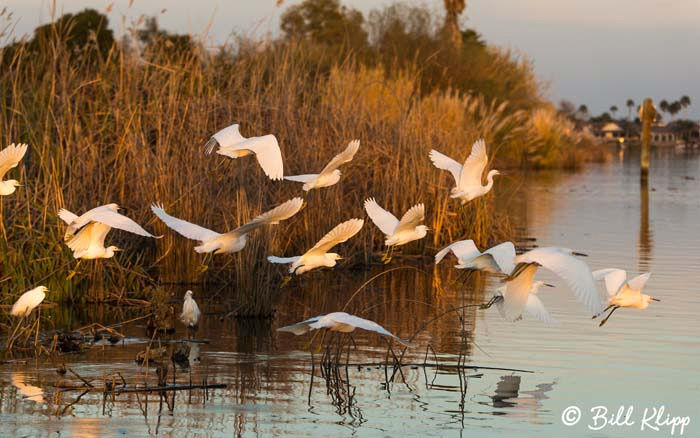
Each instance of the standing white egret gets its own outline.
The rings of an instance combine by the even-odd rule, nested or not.
[[[365,210],[372,221],[386,236],[385,244],[389,249],[383,258],[386,264],[392,259],[389,252],[395,246],[399,246],[417,240],[424,238],[429,230],[427,226],[421,224],[425,217],[424,208],[424,204],[421,203],[413,206],[403,215],[400,221],[391,213],[379,206],[374,198],[369,198],[364,202]]]
[[[201,314],[200,310],[196,302],[193,297],[193,292],[190,290],[188,290],[185,295],[183,303],[182,312],[180,318],[181,322],[186,325],[189,334],[190,330],[196,331],[198,327],[198,324]]]
[[[27,144],[15,144],[13,143],[0,152],[0,195],[4,196],[12,194],[20,184],[17,180],[12,179],[4,181],[2,179],[8,171],[17,166],[26,153],[28,146]]]
[[[341,177],[341,173],[339,169],[340,165],[351,161],[358,150],[360,145],[360,140],[353,140],[348,145],[344,151],[334,156],[332,160],[327,164],[319,174],[309,174],[289,176],[283,177],[287,180],[304,183],[303,190],[308,191],[315,188],[319,188],[331,186],[337,183]]]
[[[247,223],[231,231],[222,234],[174,217],[167,214],[161,205],[153,204],[151,208],[155,215],[159,217],[167,226],[188,239],[199,241],[201,245],[193,247],[197,253],[215,253],[213,254],[234,253],[240,251],[244,248],[247,242],[249,233],[256,229],[269,224],[276,224],[295,215],[303,207],[303,198],[296,197],[256,217]]]
[[[239,133],[239,124],[234,124],[215,133],[205,145],[205,150],[208,155],[218,146],[217,153],[234,159],[252,154],[255,154],[257,160],[260,166],[268,177],[273,180],[279,180],[283,179],[283,163],[280,148],[277,140],[275,136],[270,134],[264,136],[245,138]]]
[[[26,317],[45,299],[46,293],[49,290],[44,286],[39,286],[28,291],[21,295],[19,299],[13,304],[10,314],[13,316],[22,317]]]
[[[87,259],[110,258],[114,256],[115,251],[119,251],[119,247],[111,246],[105,248],[104,243],[105,237],[111,229],[115,228],[145,237],[159,238],[144,230],[141,226],[131,219],[117,212],[119,208],[117,204],[109,204],[94,208],[79,216],[65,209],[61,209],[57,215],[68,225],[64,236],[67,246],[72,250],[75,259]]]
[[[459,269],[467,269],[480,270],[496,274],[510,274],[514,268],[515,248],[512,242],[504,242],[486,250],[482,253],[478,249],[472,240],[463,240],[452,243],[438,252],[435,256],[435,264],[438,264],[450,251],[456,256],[458,263],[454,266]]]
[[[626,271],[614,268],[597,270],[593,272],[593,277],[597,280],[604,280],[608,296],[608,306],[601,312],[593,316],[594,319],[610,309],[612,309],[606,317],[601,322],[598,326],[603,326],[614,312],[620,307],[633,308],[643,310],[649,306],[650,301],[661,301],[658,299],[641,293],[641,291],[650,277],[652,273],[644,273],[628,281]]]
[[[514,260],[516,265],[513,271],[506,280],[506,286],[503,295],[503,314],[506,319],[512,321],[517,320],[522,314],[529,297],[536,271],[541,266],[553,272],[564,280],[580,301],[594,314],[598,313],[602,308],[602,303],[595,286],[595,282],[587,264],[573,256],[580,254],[568,249],[552,247],[543,247],[534,249],[518,256]]]
[[[295,324],[283,327],[277,329],[277,331],[289,332],[297,335],[301,335],[313,330],[325,328],[329,330],[344,333],[351,333],[357,328],[369,331],[373,331],[382,335],[387,336],[396,340],[403,345],[409,347],[413,346],[407,341],[403,340],[390,332],[375,322],[342,312],[335,312],[325,315],[317,316]]]
[[[487,173],[487,184],[482,187],[482,176],[488,162],[485,142],[482,138],[473,144],[471,152],[463,165],[451,158],[435,150],[430,150],[430,158],[436,168],[443,170],[447,170],[453,175],[455,182],[455,187],[451,189],[450,197],[460,199],[462,205],[489,192],[493,186],[493,177],[501,173],[497,170],[492,170]]]
[[[10,314],[20,318],[12,333],[8,339],[6,345],[8,351],[12,350],[15,340],[20,337],[23,332],[17,332],[27,316],[29,316],[33,309],[37,308],[44,299],[48,290],[45,286],[39,286],[22,294],[18,300],[12,306]],[[35,344],[38,340],[40,316],[37,316],[34,326],[29,329],[28,334],[34,331],[34,327],[36,327]]]
[[[547,324],[559,323],[549,314],[544,305],[537,295],[540,287],[543,286],[554,287],[553,285],[540,281],[534,281],[528,295],[523,309],[523,313],[533,317]],[[505,302],[513,296],[505,293],[506,287],[502,286],[494,296],[494,303],[496,306],[498,311],[503,318],[506,318],[505,309],[506,306],[511,305]],[[514,319],[518,320],[522,319],[522,314]]]
[[[309,250],[300,256],[282,258],[284,257],[269,256],[268,259],[271,263],[291,264],[289,271],[290,274],[294,273],[298,275],[319,267],[334,267],[338,260],[343,258],[339,254],[328,252],[331,248],[338,244],[346,241],[360,231],[364,224],[364,220],[355,218],[344,222],[335,227],[320,240]]]

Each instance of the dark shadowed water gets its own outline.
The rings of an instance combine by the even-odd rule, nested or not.
[[[661,300],[645,311],[620,309],[602,329],[557,278],[541,270],[539,277],[560,287],[541,291],[542,301],[560,324],[547,326],[531,319],[509,324],[494,310],[467,309],[465,317],[466,342],[458,316],[450,314],[421,330],[405,360],[422,365],[428,345],[433,349],[427,361],[442,367],[408,367],[387,386],[385,372],[386,344],[374,334],[357,333],[348,368],[339,369],[339,379],[324,379],[317,365],[313,372],[307,343],[317,346],[321,338],[275,332],[276,327],[342,308],[354,290],[385,267],[375,266],[363,272],[321,272],[286,288],[274,320],[238,320],[225,316],[205,298],[206,292],[194,290],[206,314],[196,338],[210,343],[191,343],[192,372],[178,371],[177,383],[225,383],[226,389],[183,391],[167,400],[157,394],[124,394],[105,400],[101,393],[75,391],[60,391],[58,387],[82,384],[74,374],[58,375],[52,362],[31,360],[0,365],[0,436],[268,436],[272,435],[363,436],[573,436],[578,437],[671,436],[671,428],[653,423],[650,409],[665,406],[660,421],[670,417],[690,417],[684,436],[700,436],[700,295],[700,156],[672,150],[655,152],[647,195],[640,192],[638,156],[626,155],[576,174],[553,172],[505,177],[496,187],[500,208],[507,209],[520,225],[521,243],[530,236],[539,245],[559,245],[585,252],[592,268],[619,267],[631,273],[654,272],[645,291]],[[403,338],[409,338],[423,323],[463,302],[483,302],[498,282],[481,274],[467,281],[464,295],[453,283],[456,277],[447,264],[439,269],[426,265],[397,270],[380,277],[350,302],[347,311],[375,320]],[[94,379],[100,387],[106,377],[120,375],[131,384],[144,382],[146,372],[133,361],[148,341],[145,328],[136,323],[125,328],[126,342],[58,358],[84,379]],[[71,329],[93,321],[124,321],[139,311],[94,309],[58,309],[53,317]],[[631,406],[626,426],[595,423],[590,410],[598,405],[606,407],[610,415]],[[458,371],[453,367],[462,351],[469,365],[527,370],[520,372],[485,369]],[[562,412],[570,406],[579,406],[583,416],[575,426],[562,425]],[[176,340],[187,336],[179,325]],[[148,379],[153,385],[155,369],[150,368]]]

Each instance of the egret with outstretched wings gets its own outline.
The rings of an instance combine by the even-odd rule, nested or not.
[[[271,263],[290,264],[289,274],[295,273],[298,275],[316,268],[323,267],[334,267],[338,260],[343,258],[339,254],[328,252],[331,248],[338,244],[346,241],[359,232],[363,226],[364,220],[355,218],[344,222],[335,227],[320,240],[309,250],[301,256],[289,257],[283,257],[269,256],[268,259]]]
[[[256,217],[247,223],[231,231],[222,234],[172,216],[166,213],[162,205],[154,203],[151,208],[155,215],[161,219],[167,226],[186,238],[201,242],[193,249],[199,253],[212,253],[217,254],[238,252],[244,248],[247,242],[249,233],[256,229],[269,224],[276,224],[295,215],[303,207],[303,198],[296,197]]]
[[[493,186],[493,177],[501,173],[497,170],[492,170],[487,173],[487,185],[482,185],[482,175],[488,163],[485,141],[482,138],[474,143],[470,154],[463,165],[453,159],[435,150],[431,150],[429,155],[433,165],[439,169],[449,171],[452,175],[455,181],[455,187],[452,188],[450,198],[460,198],[462,205],[489,192]]]
[[[313,189],[331,186],[335,184],[340,180],[341,174],[339,167],[343,164],[351,161],[358,150],[360,145],[360,140],[353,140],[348,145],[344,151],[336,155],[323,169],[319,174],[309,174],[289,176],[283,177],[287,180],[303,183],[303,190],[308,191]]]
[[[205,145],[205,153],[210,154],[218,145],[217,153],[234,159],[249,155],[254,154],[260,166],[268,177],[273,180],[279,180],[283,179],[283,164],[280,147],[275,136],[270,134],[264,136],[245,138],[239,133],[239,124],[234,124],[215,133]]]

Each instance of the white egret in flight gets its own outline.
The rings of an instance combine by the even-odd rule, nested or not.
[[[104,247],[104,241],[106,236],[112,228],[118,229],[146,237],[159,238],[148,232],[133,220],[118,213],[118,204],[109,204],[94,208],[79,216],[65,209],[61,209],[57,215],[68,225],[64,236],[67,246],[72,250],[75,259],[88,259],[111,258],[119,248],[115,246]]]
[[[344,222],[336,226],[329,232],[310,249],[301,256],[282,258],[284,257],[269,256],[268,259],[271,263],[291,264],[289,271],[290,274],[294,273],[298,275],[319,267],[334,267],[338,260],[343,258],[339,254],[328,252],[331,248],[338,244],[346,241],[360,231],[364,224],[364,220],[355,218]]]
[[[522,314],[514,320],[521,320],[524,313],[539,320],[547,324],[551,324],[558,323],[549,313],[544,306],[538,295],[539,288],[542,286],[555,287],[542,281],[533,282],[523,309],[523,314]],[[505,293],[506,287],[502,286],[494,296],[494,303],[498,311],[503,318],[506,318],[505,308],[511,304],[506,302],[507,299],[511,299],[513,295],[508,295]]]
[[[28,146],[27,144],[15,144],[13,143],[0,152],[0,195],[4,196],[12,194],[20,184],[17,180],[12,179],[4,181],[2,179],[8,171],[17,166],[26,153]]]
[[[489,192],[493,186],[493,177],[501,173],[497,170],[492,170],[487,173],[487,184],[482,187],[482,176],[488,162],[485,141],[481,139],[473,144],[471,152],[463,165],[451,158],[435,150],[430,150],[430,158],[436,168],[450,172],[454,178],[455,182],[455,187],[451,189],[450,197],[460,199],[462,205]]]
[[[277,331],[289,332],[297,335],[301,335],[313,330],[325,328],[329,330],[344,333],[351,333],[357,328],[378,333],[396,340],[404,346],[411,347],[410,343],[393,334],[375,322],[342,312],[335,312],[311,318],[296,324],[278,328]]]
[[[331,186],[335,184],[340,180],[341,174],[339,169],[340,165],[351,161],[358,150],[360,145],[360,140],[353,140],[348,145],[344,151],[336,155],[323,169],[319,174],[309,174],[290,176],[284,176],[287,180],[304,183],[303,190],[308,191],[315,188],[319,188]]]
[[[503,292],[503,316],[510,321],[516,320],[522,315],[533,285],[533,280],[537,270],[541,266],[553,272],[563,279],[576,296],[592,313],[597,314],[602,308],[602,302],[597,292],[592,274],[587,264],[573,256],[581,254],[568,249],[552,247],[544,247],[534,249],[518,256],[514,260],[516,265],[513,271],[506,279],[506,286]]]
[[[386,236],[385,244],[391,250],[394,246],[398,246],[424,238],[429,230],[427,226],[421,224],[424,220],[425,216],[424,209],[424,204],[421,203],[413,206],[403,215],[400,221],[391,213],[379,206],[374,198],[368,198],[364,204],[366,212],[372,221]],[[392,259],[388,250],[383,259],[386,264]]]
[[[155,215],[159,217],[167,226],[188,239],[199,241],[201,245],[194,247],[194,250],[199,253],[215,253],[213,254],[234,253],[240,251],[244,248],[247,242],[249,233],[256,229],[269,224],[276,224],[295,215],[303,207],[303,198],[296,197],[256,217],[247,223],[231,231],[222,234],[169,215],[160,204],[153,204],[151,208]]]
[[[182,312],[180,316],[180,319],[183,324],[185,324],[188,330],[188,335],[190,330],[196,331],[198,327],[198,324],[201,314],[200,310],[196,302],[193,298],[193,292],[190,290],[188,290],[185,295],[183,303]]]
[[[437,264],[451,251],[457,258],[458,263],[454,266],[459,269],[471,269],[484,271],[496,274],[510,274],[514,268],[515,248],[512,242],[504,242],[486,250],[482,253],[478,249],[472,240],[463,240],[452,243],[438,252],[435,256],[435,264]]]
[[[255,154],[257,160],[260,166],[268,177],[273,180],[279,180],[283,179],[283,163],[280,148],[277,140],[275,136],[271,134],[265,136],[245,138],[239,133],[239,124],[234,124],[215,133],[205,145],[205,150],[208,155],[218,146],[217,153],[234,159],[248,155]]]
[[[10,314],[13,316],[22,317],[26,317],[45,299],[46,293],[49,290],[44,286],[39,286],[28,291],[21,295],[19,299],[13,304]]]
[[[628,281],[626,271],[614,268],[597,270],[593,272],[593,277],[597,280],[604,280],[608,297],[608,306],[601,312],[592,317],[594,318],[611,309],[609,313],[601,322],[598,326],[603,326],[614,312],[616,310],[621,307],[632,308],[643,310],[649,306],[650,301],[661,301],[658,299],[641,293],[641,291],[650,277],[652,273],[644,273]]]

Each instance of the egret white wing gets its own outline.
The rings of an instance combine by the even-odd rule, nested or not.
[[[646,273],[638,276],[628,281],[627,284],[630,289],[637,291],[641,291],[650,277],[652,273]]]
[[[547,324],[553,324],[559,322],[553,318],[545,308],[542,302],[538,296],[534,294],[529,294],[525,306],[524,311],[529,315]]]
[[[493,257],[501,272],[508,274],[512,272],[515,266],[514,261],[515,255],[515,248],[513,242],[504,242],[484,251],[484,254],[489,254]]]
[[[592,274],[595,280],[604,280],[608,296],[613,296],[617,294],[625,283],[627,278],[627,272],[621,269],[610,268],[608,269],[604,269],[593,271]]]
[[[312,330],[309,324],[316,322],[325,315],[320,315],[295,324],[290,325],[282,327],[277,329],[277,331],[288,332],[292,333],[296,335],[301,335],[308,332]]]
[[[329,319],[335,322],[350,325],[364,330],[371,331],[387,336],[392,337],[405,346],[411,346],[410,344],[387,330],[375,322],[342,312],[335,312],[327,315],[325,319]],[[316,328],[321,328],[318,321],[310,324],[311,327]]]
[[[274,135],[270,134],[259,137],[253,137],[248,139],[239,145],[241,149],[248,149],[255,153],[256,158],[259,164],[265,173],[270,179],[277,180],[283,179],[283,164],[281,152],[277,139]]]
[[[28,146],[27,144],[17,144],[12,143],[0,152],[0,181],[9,170],[17,166],[26,153]]]
[[[332,172],[337,169],[341,165],[351,161],[358,150],[360,145],[360,141],[361,140],[357,139],[350,142],[344,151],[334,156],[332,160],[324,167],[320,174],[327,174]]]
[[[364,220],[355,218],[344,222],[336,226],[329,232],[310,249],[307,254],[314,252],[326,253],[328,251],[334,246],[347,240],[359,232],[363,226]]]
[[[97,221],[118,229],[146,237],[156,237],[141,227],[140,225],[130,218],[110,209],[101,209],[103,210],[96,211],[91,215],[93,221]]]
[[[470,260],[479,256],[481,253],[471,239],[466,240],[457,241],[440,250],[435,256],[435,263],[438,264],[451,250],[459,260],[463,261]]]
[[[452,175],[455,181],[455,184],[458,185],[460,181],[460,175],[462,171],[462,164],[451,158],[441,153],[436,150],[431,150],[429,156],[434,166],[439,169],[449,171]]]
[[[221,236],[221,234],[216,232],[178,218],[171,216],[165,212],[162,205],[153,203],[151,207],[154,214],[164,222],[167,226],[188,239],[199,241],[203,243],[214,239]]]
[[[299,260],[300,256],[288,257],[268,256],[268,261],[272,263],[279,264],[286,264],[293,263],[298,260]]]
[[[485,140],[480,139],[473,144],[471,152],[469,156],[462,167],[462,171],[459,180],[458,187],[462,187],[481,186],[482,182],[482,176],[485,168],[488,162],[488,158],[486,152]]]
[[[538,268],[537,264],[531,263],[524,263],[519,265],[514,269],[513,274],[507,282],[503,294],[503,314],[505,318],[510,321],[515,321],[521,317],[528,299],[532,285],[534,276]]]
[[[553,272],[564,280],[575,295],[589,310],[595,314],[599,313],[603,308],[602,302],[595,286],[595,282],[592,274],[587,264],[573,256],[569,250],[552,247],[545,247],[532,250],[520,255],[515,258],[515,263],[536,263]]]
[[[415,205],[408,210],[402,217],[398,225],[395,229],[395,233],[406,230],[412,230],[417,226],[421,224],[424,219],[425,215],[424,210],[424,204],[420,203]]]
[[[92,222],[81,229],[76,235],[66,242],[66,245],[74,252],[87,250],[91,245],[104,246],[104,240],[111,228],[110,226],[100,222]]]
[[[302,183],[306,183],[312,181],[318,177],[320,175],[316,174],[301,174],[303,175],[299,175],[285,176],[284,179],[291,181],[299,182]]]
[[[113,203],[96,207],[84,213],[71,221],[65,231],[64,240],[70,240],[75,232],[86,225],[95,220],[95,215],[101,212],[109,212],[116,213],[119,208],[117,204]],[[67,219],[73,217],[69,211],[65,210],[64,216]]]
[[[79,219],[77,215],[65,209],[60,209],[58,213],[59,218],[63,220],[65,223],[69,225],[77,219]]]
[[[304,200],[300,197],[295,197],[272,209],[259,215],[246,224],[234,230],[231,232],[240,235],[246,234],[259,227],[269,224],[276,224],[293,216],[302,208]]]
[[[368,198],[364,204],[366,212],[372,221],[385,235],[390,236],[393,234],[399,224],[399,220],[391,213],[379,206],[374,198]]]
[[[239,124],[234,124],[221,130],[214,134],[205,146],[206,153],[211,154],[216,145],[223,146],[228,146],[243,142],[247,139],[241,135],[239,131]]]

